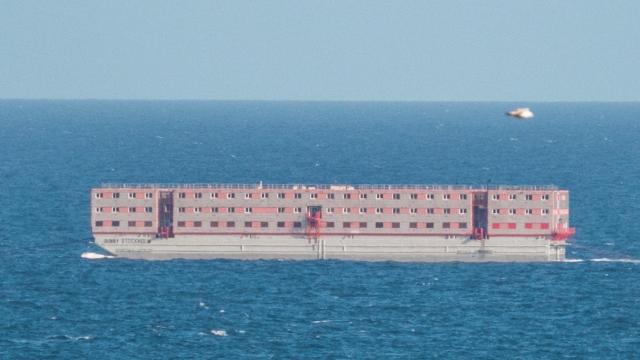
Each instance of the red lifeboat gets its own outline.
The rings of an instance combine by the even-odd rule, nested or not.
[[[575,235],[576,231],[577,230],[573,227],[570,227],[566,228],[558,228],[553,234],[553,240],[559,241],[563,241],[568,239]]]

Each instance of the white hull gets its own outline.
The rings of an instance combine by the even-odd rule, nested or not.
[[[369,236],[362,235],[346,236],[337,236],[324,235],[317,239],[310,239],[301,235],[185,235],[167,239],[144,235],[95,235],[96,244],[117,257],[139,259],[294,259],[299,260],[322,259],[337,259],[383,261],[422,261],[426,262],[455,261],[479,262],[486,261],[528,261],[532,262],[551,261],[564,261],[566,243],[540,237],[493,237],[482,241],[464,237],[446,238],[442,236]]]

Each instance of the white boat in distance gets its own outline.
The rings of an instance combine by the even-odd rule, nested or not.
[[[506,115],[517,118],[524,119],[532,118],[534,117],[534,113],[528,108],[517,108],[513,110],[506,112]]]

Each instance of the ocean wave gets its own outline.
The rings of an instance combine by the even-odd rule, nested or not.
[[[588,261],[595,262],[612,262],[627,263],[640,264],[640,259],[621,258],[615,259],[617,258],[594,258],[596,259],[591,259]]]

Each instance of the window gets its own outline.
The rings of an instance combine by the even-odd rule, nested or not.
[[[349,222],[343,222],[343,228],[349,228],[351,227],[351,223]]]
[[[549,213],[549,209],[542,209],[541,211],[541,215],[549,215],[550,211]]]
[[[367,222],[359,222],[359,228],[367,228]]]
[[[245,221],[244,223],[244,227],[246,228],[248,227],[252,227],[252,222],[250,221]]]
[[[235,197],[235,193],[227,193],[227,199],[234,199]]]
[[[462,200],[467,200],[467,194],[459,194],[459,199]]]
[[[426,228],[431,229],[435,228],[434,227],[434,223],[432,222],[428,222],[425,224]]]
[[[95,226],[98,227],[102,227],[103,225],[103,221],[95,221]]]
[[[416,208],[412,208],[411,210],[410,208],[410,213],[412,214],[416,214],[418,213],[418,209]]]
[[[285,213],[285,208],[283,207],[278,207],[277,210],[278,213]]]
[[[435,195],[432,193],[428,194],[426,196],[427,201],[428,200],[433,200],[435,199]]]
[[[492,194],[492,200],[500,200],[500,195],[498,194]]]
[[[335,227],[335,223],[333,222],[327,222],[326,225],[327,228],[333,228]]]
[[[97,207],[95,210],[96,213],[101,213],[103,212],[103,208],[101,207]]]
[[[120,212],[119,209],[119,207],[113,207],[112,210],[112,212],[116,213]]]
[[[116,199],[119,198],[120,198],[120,193],[116,193],[118,192],[112,194],[112,198]]]
[[[443,194],[443,200],[450,200],[451,196],[450,194]]]
[[[226,223],[226,227],[231,228],[235,227],[235,222],[233,221],[227,221]]]
[[[363,193],[359,194],[359,199],[363,200],[366,199],[367,199],[367,195],[366,193]]]
[[[509,194],[509,200],[515,200],[517,199],[517,195],[515,194]]]
[[[233,207],[229,207],[228,209],[227,207],[227,212],[230,213],[235,213],[235,208]]]
[[[152,199],[153,197],[153,193],[149,192],[148,192],[146,193],[145,194],[145,199]]]
[[[311,193],[310,195],[310,199],[317,199],[318,195],[317,193]]]
[[[384,226],[383,222],[376,222],[375,225],[376,228],[383,228]]]
[[[95,193],[95,198],[98,199],[102,199],[103,197],[103,193]]]
[[[144,227],[152,227],[152,221],[144,221]]]
[[[261,199],[268,199],[269,197],[269,193],[261,193]]]
[[[296,228],[301,228],[302,225],[301,222],[296,222],[298,221],[294,222],[293,223],[293,227]]]
[[[345,193],[347,194],[343,194],[343,199],[351,199],[351,194]]]
[[[203,198],[202,197],[202,193],[200,192],[196,193],[194,193],[194,198],[199,199]]]
[[[500,229],[501,225],[500,223],[492,223],[492,229]]]
[[[349,214],[351,211],[351,209],[349,208],[343,208],[343,213],[345,214]]]
[[[182,192],[181,191],[178,195],[178,197],[182,199],[186,198],[186,193]]]
[[[211,221],[210,223],[210,227],[215,228],[219,227],[219,222],[217,221]]]
[[[460,222],[459,224],[458,222],[458,227],[461,229],[466,229],[467,227],[467,223],[465,222]]]
[[[549,223],[541,223],[540,226],[541,229],[549,229]]]
[[[529,194],[525,195],[525,200],[531,201],[532,199],[533,201],[533,196],[532,194]]]
[[[217,207],[212,207],[211,210],[212,213],[217,213],[219,212],[219,208]]]
[[[392,228],[400,228],[400,223],[398,222],[393,222],[392,224]]]
[[[219,194],[217,193],[211,193],[210,196],[211,199],[217,199],[219,198]]]
[[[293,209],[294,211],[292,212],[297,213],[301,213],[302,209],[301,207],[297,207]]]
[[[414,200],[418,199],[418,194],[412,193],[410,196],[411,199]]]
[[[281,221],[277,222],[277,227],[279,228],[283,228],[285,227],[285,223],[286,222]]]
[[[433,208],[428,208],[426,210],[428,215],[429,214],[433,214],[435,213],[435,209]]]
[[[193,226],[196,227],[202,227],[202,222],[200,221],[194,221]]]
[[[379,200],[384,198],[383,194],[381,193],[377,193],[376,195],[376,199]]]
[[[443,222],[442,224],[442,228],[444,229],[448,229],[452,226],[450,226],[450,222]]]
[[[178,221],[177,225],[179,226],[177,227],[185,227],[186,224],[185,221]]]
[[[468,211],[467,208],[460,208],[459,210],[459,214],[467,214]]]
[[[376,211],[375,209],[376,214],[382,214],[384,212],[383,209],[384,208],[376,208]]]
[[[195,207],[194,209],[194,213],[200,213],[202,209],[201,207]]]
[[[295,199],[300,199],[302,198],[302,194],[300,193],[295,193],[294,196]]]
[[[151,213],[153,212],[153,208],[151,207],[145,207],[145,213]]]
[[[525,209],[525,214],[527,215],[531,215],[533,214],[533,210],[531,209]]]
[[[120,221],[112,221],[111,224],[114,227],[119,227],[120,225]]]
[[[335,194],[331,193],[328,193],[327,195],[327,199],[333,199],[335,198]]]
[[[443,211],[443,213],[447,215],[451,213],[451,209],[449,208],[444,208]]]
[[[334,208],[326,208],[326,212],[330,214],[333,214],[334,212]]]
[[[260,224],[261,228],[268,228],[268,222],[261,222]]]
[[[185,213],[186,210],[185,207],[179,207],[178,210],[179,213]]]
[[[128,198],[131,199],[135,199],[136,197],[136,193],[131,192],[129,193],[128,194]]]
[[[516,209],[511,208],[510,210],[509,208],[509,215],[515,215],[516,213]]]
[[[364,214],[367,213],[367,208],[360,208],[359,211],[360,214]]]
[[[285,193],[278,193],[277,198],[280,199],[285,199]]]
[[[524,228],[527,229],[532,229],[533,227],[533,223],[525,223]]]
[[[550,199],[550,195],[548,194],[543,194],[542,196],[542,200],[546,200],[545,201]]]
[[[129,207],[128,210],[129,213],[134,213],[136,212],[136,208],[134,207]]]
[[[516,223],[508,223],[508,228],[511,229],[516,229]]]
[[[244,198],[247,199],[252,199],[252,194],[250,193],[245,193],[245,194]]]
[[[417,227],[417,222],[410,222],[409,224],[409,228],[416,229]]]
[[[394,193],[393,195],[393,199],[396,200],[400,200],[400,194],[398,193]]]
[[[494,214],[499,215],[500,213],[500,209],[492,209],[492,214]]]
[[[251,207],[248,207],[244,208],[244,213],[247,214],[248,214],[252,213],[252,209]]]
[[[392,209],[393,214],[400,214],[400,208],[393,208],[393,211]]]

